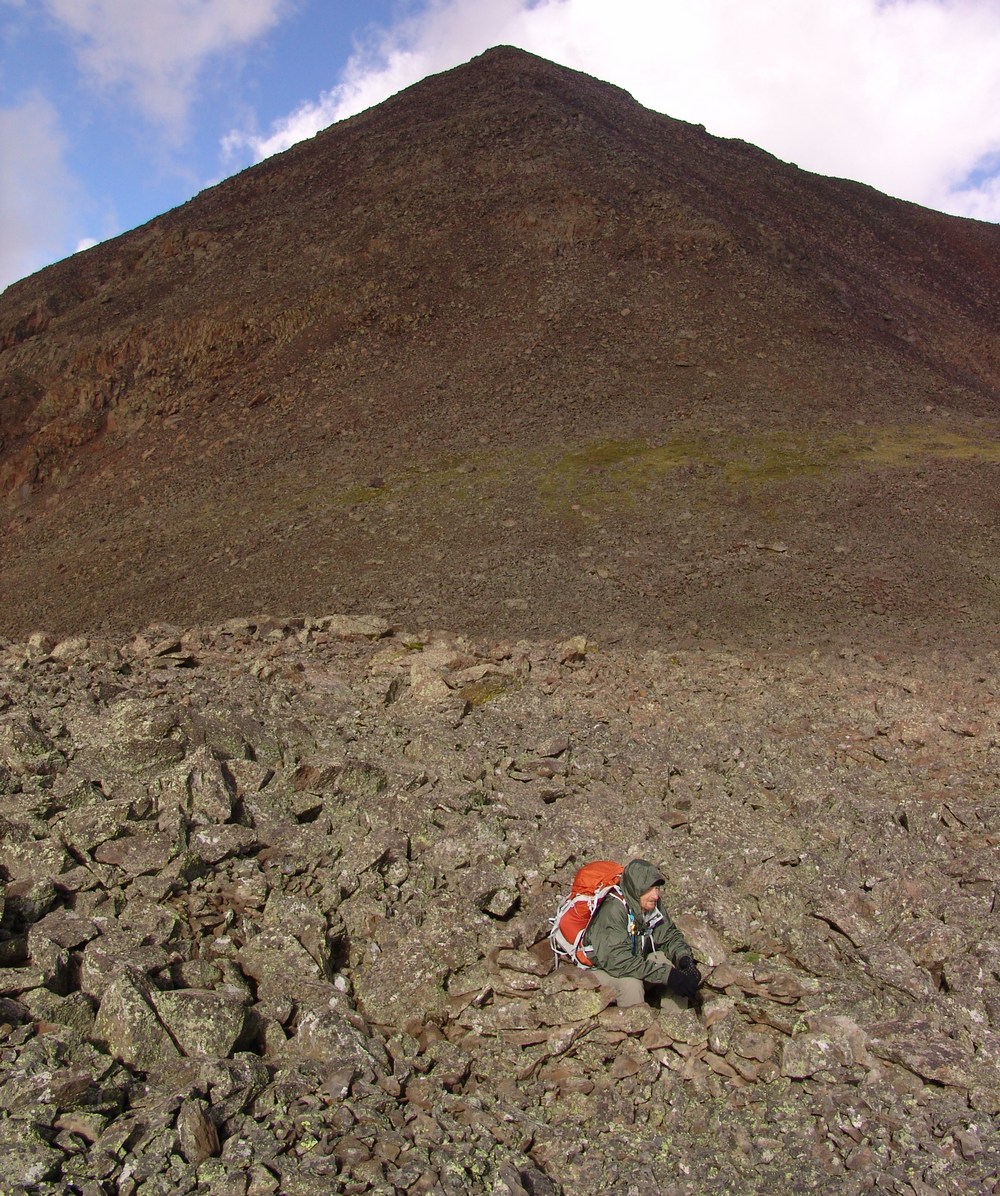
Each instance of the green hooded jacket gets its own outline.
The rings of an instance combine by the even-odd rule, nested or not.
[[[615,978],[634,977],[651,984],[667,984],[670,968],[647,957],[653,951],[661,951],[674,961],[693,954],[687,942],[659,902],[653,914],[647,915],[641,910],[640,897],[662,878],[660,870],[646,860],[635,859],[625,867],[620,887],[625,899],[625,904],[612,893],[605,898],[584,934],[583,945],[592,949],[593,964]],[[647,919],[653,926],[647,930]]]

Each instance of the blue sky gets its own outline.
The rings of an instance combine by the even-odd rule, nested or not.
[[[498,43],[515,44],[624,87],[646,106],[756,144],[811,171],[859,179],[894,195],[957,214],[1000,222],[1000,0],[0,0],[0,287],[82,247],[133,228],[232,173],[424,77],[458,64]]]

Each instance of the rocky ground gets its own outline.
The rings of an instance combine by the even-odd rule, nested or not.
[[[543,1196],[558,1193],[884,1192],[911,1195],[1000,1192],[1000,937],[997,933],[1000,733],[998,652],[863,651],[847,641],[828,651],[729,651],[692,642],[643,651],[626,642],[481,642],[361,616],[241,619],[208,628],[151,627],[120,641],[45,636],[0,644],[0,1130],[4,1193],[287,1195],[424,1192]],[[582,861],[642,854],[664,866],[671,906],[707,978],[699,1007],[619,1010],[579,971],[552,971],[546,921]]]

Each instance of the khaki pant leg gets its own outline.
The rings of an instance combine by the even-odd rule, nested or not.
[[[616,994],[616,1002],[619,1007],[625,1008],[645,1003],[645,989],[642,981],[632,977],[614,977],[602,970],[594,968],[590,974],[602,984],[613,989]]]

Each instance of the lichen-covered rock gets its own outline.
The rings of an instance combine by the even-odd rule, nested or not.
[[[45,882],[61,875],[69,867],[69,856],[63,844],[53,838],[37,839],[28,834],[20,835],[8,827],[0,841],[0,865],[9,881]]]
[[[830,1071],[846,1062],[844,1055],[836,1046],[829,1035],[814,1031],[808,1031],[786,1040],[781,1057],[781,1069],[784,1076],[795,1079],[802,1079],[820,1072]]]
[[[308,1010],[299,1019],[294,1036],[288,1042],[285,1055],[295,1055],[321,1063],[332,1072],[349,1067],[370,1082],[390,1069],[384,1050],[377,1046],[375,1041],[351,1023],[341,1010],[333,1008],[324,1010]]]
[[[233,813],[233,789],[227,774],[208,747],[202,746],[189,753],[185,766],[187,771],[185,783],[189,799],[185,811],[193,826],[223,824],[229,821]]]
[[[340,640],[377,640],[387,635],[390,629],[388,621],[378,616],[368,615],[343,615],[323,616],[313,620],[313,626],[318,630],[326,632]]]
[[[39,965],[30,964],[11,968],[0,968],[0,996],[19,996],[32,990],[44,987],[49,977],[45,969]]]
[[[228,858],[253,854],[261,845],[260,835],[253,829],[242,825],[227,824],[198,827],[190,836],[189,845],[192,852],[200,859],[209,864],[217,864]]]
[[[16,777],[50,777],[66,768],[66,759],[53,741],[37,726],[31,717],[23,720],[13,719],[0,721],[0,763]]]
[[[955,957],[964,953],[966,949],[965,936],[959,928],[936,920],[916,919],[901,926],[895,936],[896,942],[906,951],[916,964],[928,969],[939,968]]]
[[[677,914],[675,922],[691,946],[699,965],[705,968],[712,968],[726,962],[729,957],[729,952],[721,935],[702,918],[689,914]]]
[[[314,900],[301,894],[286,894],[273,890],[265,905],[261,924],[264,930],[287,941],[296,942],[305,949],[316,965],[320,977],[327,977],[331,967],[330,948],[326,918]]]
[[[549,1025],[560,1025],[567,1022],[580,1021],[601,1013],[613,1000],[613,994],[606,989],[574,989],[556,993],[540,1004],[539,1013],[543,1023]]]
[[[94,1026],[94,1039],[106,1045],[109,1052],[126,1064],[142,1072],[155,1070],[159,1064],[181,1054],[180,1048],[157,1014],[151,987],[143,974],[133,967],[129,967],[111,983],[101,998]]]
[[[65,1026],[79,1034],[81,1038],[89,1038],[92,1033],[95,1019],[96,1003],[80,991],[71,992],[65,996],[61,996],[47,988],[40,988],[28,993],[22,998],[36,1020]]]
[[[100,843],[93,853],[96,861],[119,868],[130,877],[162,871],[175,853],[175,841],[171,835],[144,830]]]
[[[258,995],[261,1000],[299,999],[303,993],[311,993],[315,984],[325,984],[327,980],[324,969],[298,940],[278,930],[263,930],[239,950],[237,957],[240,968],[256,985]]]
[[[77,856],[93,853],[100,845],[121,835],[134,803],[128,799],[106,799],[93,787],[89,791],[91,800],[82,802],[58,816],[54,824],[66,844]]]
[[[192,1056],[227,1057],[231,1055],[244,1035],[247,1019],[247,1006],[240,998],[226,993],[191,989],[151,991],[151,1001],[156,1014],[172,1040],[183,1054]]]
[[[973,1086],[973,1063],[970,1053],[958,1042],[937,1030],[925,1019],[895,1019],[866,1026],[871,1052],[878,1057],[899,1064],[923,1078],[937,1084],[954,1086],[967,1089]]]
[[[27,926],[30,932],[33,926],[40,922],[59,900],[53,876],[48,875],[12,881],[5,886],[5,913],[8,923],[19,923]]]
[[[79,956],[79,983],[82,992],[99,999],[116,979],[124,966],[140,969],[148,976],[168,967],[170,955],[163,947],[153,944],[145,944],[136,936],[122,930],[108,929],[104,933],[88,942]]]
[[[49,1181],[58,1179],[64,1157],[63,1153],[49,1144],[36,1127],[29,1122],[13,1119],[0,1115],[0,1155],[3,1159],[2,1168],[3,1183],[12,1192],[37,1190],[37,1186]]]
[[[177,1115],[178,1142],[181,1153],[188,1162],[197,1165],[209,1158],[218,1155],[220,1150],[220,1142],[217,1128],[209,1113],[209,1107],[205,1101],[195,1098],[188,1098],[183,1101]]]
[[[175,707],[156,705],[134,698],[124,698],[110,706],[105,724],[95,735],[94,752],[95,762],[103,762],[105,767],[95,772],[97,778],[107,775],[112,778],[119,772],[129,773],[139,778],[155,775],[184,759],[188,743],[182,712]]]

